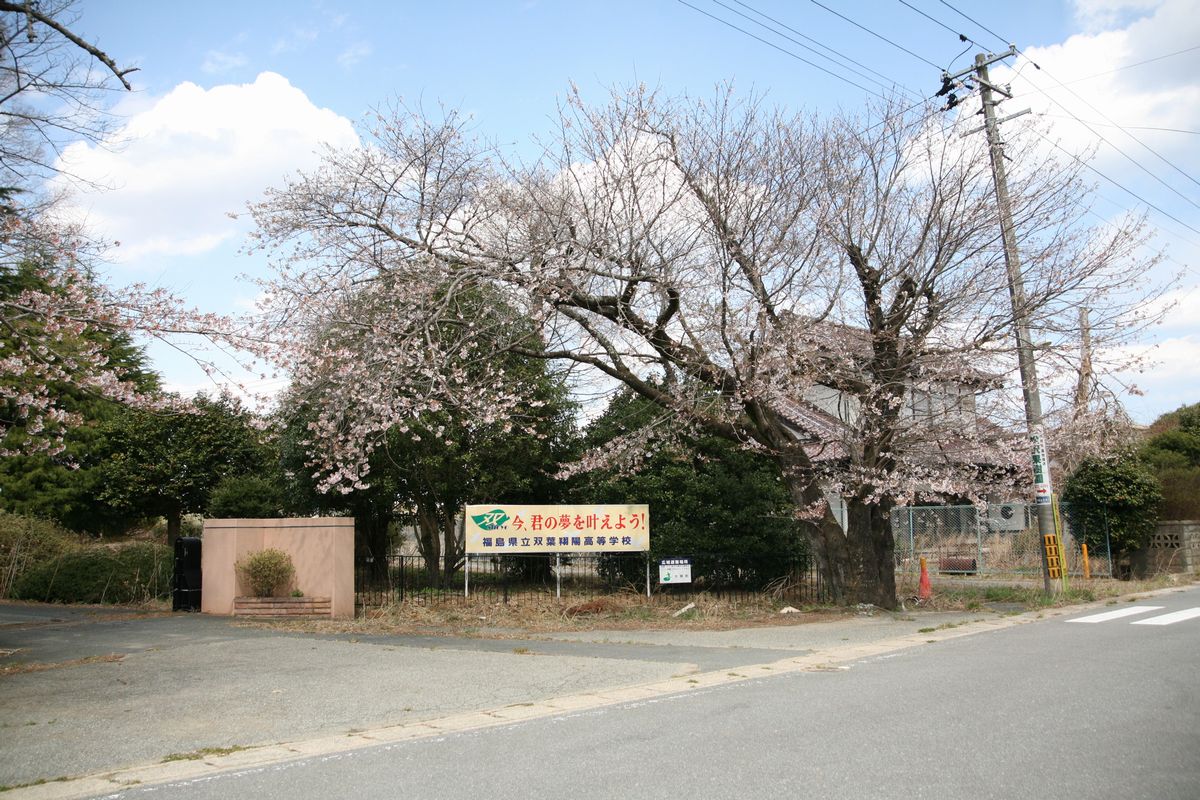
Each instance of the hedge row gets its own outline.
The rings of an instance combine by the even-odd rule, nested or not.
[[[99,545],[86,547],[34,565],[17,578],[11,590],[11,596],[18,599],[47,602],[78,603],[108,603],[121,604],[145,602],[153,599],[170,597],[173,560],[170,548],[158,543],[140,542],[115,548]]]

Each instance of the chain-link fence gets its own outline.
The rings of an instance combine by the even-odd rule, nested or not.
[[[897,572],[902,575],[918,575],[920,558],[925,557],[930,573],[946,575],[1041,576],[1043,539],[1033,506],[1020,503],[1003,503],[984,506],[917,506],[892,509],[891,518]],[[1079,517],[1063,507],[1059,512],[1063,561],[1068,575],[1084,575],[1083,544],[1087,544],[1090,575],[1108,578],[1115,573],[1106,527],[1088,529]]]

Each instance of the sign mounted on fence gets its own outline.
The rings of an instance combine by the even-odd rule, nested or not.
[[[691,565],[690,559],[682,558],[673,558],[669,559],[660,559],[659,564],[659,584],[679,584],[692,582]]]
[[[506,554],[572,552],[643,552],[649,550],[648,505],[538,505],[489,504],[465,506],[465,549],[468,554]]]

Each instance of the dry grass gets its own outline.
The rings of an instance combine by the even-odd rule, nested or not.
[[[859,609],[827,606],[804,606],[799,613],[779,613],[784,604],[769,597],[737,602],[700,595],[690,598],[696,607],[678,616],[673,616],[690,601],[658,598],[651,602],[641,595],[626,593],[584,600],[537,600],[513,598],[506,604],[487,597],[426,605],[407,603],[366,610],[353,620],[239,620],[238,625],[317,633],[459,636],[500,639],[521,638],[530,634],[609,630],[683,630],[714,631],[775,625],[792,625],[834,620],[857,614]],[[913,603],[916,586],[899,588],[906,601],[905,612],[986,610],[1015,612],[1081,603],[1191,583],[1194,577],[1170,575],[1144,581],[1072,580],[1069,591],[1045,597],[1040,580],[1001,581],[966,577],[935,578],[933,599],[920,604]]]
[[[442,604],[422,605],[407,603],[367,610],[354,620],[282,620],[242,622],[249,626],[323,633],[399,634],[476,636],[483,638],[515,638],[533,633],[550,633],[605,629],[633,630],[654,629],[721,630],[769,625],[794,624],[839,618],[850,612],[826,607],[805,607],[798,613],[781,614],[782,603],[770,600],[736,602],[700,596],[685,600],[666,602],[660,599],[650,602],[638,595],[625,594],[580,601],[524,601],[513,598],[508,604],[487,599],[474,599]],[[688,603],[694,602],[696,607],[678,617],[672,616]]]
[[[1108,578],[1085,580],[1078,578],[1069,579],[1067,591],[1056,590],[1052,596],[1046,596],[1041,579],[1008,582],[985,578],[958,577],[954,578],[933,578],[933,597],[915,606],[921,610],[942,611],[968,611],[989,609],[1015,612],[1065,606],[1108,599],[1177,586],[1189,585],[1197,580],[1196,576],[1170,574],[1144,580],[1121,581]],[[906,603],[911,607],[914,599],[907,591]]]
[[[119,662],[123,659],[124,655],[114,653],[105,655],[92,656],[59,662],[43,663],[45,662],[13,663],[0,665],[0,678],[12,675],[30,673],[98,663],[114,663]]]

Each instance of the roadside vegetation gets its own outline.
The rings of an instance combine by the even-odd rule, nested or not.
[[[931,600],[921,602],[906,597],[901,609],[893,612],[869,606],[806,605],[794,608],[767,597],[735,602],[701,595],[674,599],[657,597],[649,603],[644,596],[628,593],[586,600],[534,601],[527,598],[513,600],[506,604],[488,598],[423,605],[408,603],[372,609],[352,620],[258,620],[239,623],[247,626],[312,632],[372,635],[398,634],[472,636],[483,638],[520,638],[530,634],[592,631],[679,630],[714,631],[763,626],[799,625],[862,616],[890,615],[914,621],[931,612],[976,612],[1007,615],[1114,599],[1136,593],[1187,585],[1195,579],[1188,576],[1167,575],[1148,580],[1127,581],[1103,579],[1073,581],[1066,591],[1047,597],[1040,586],[989,584],[936,586]]]

